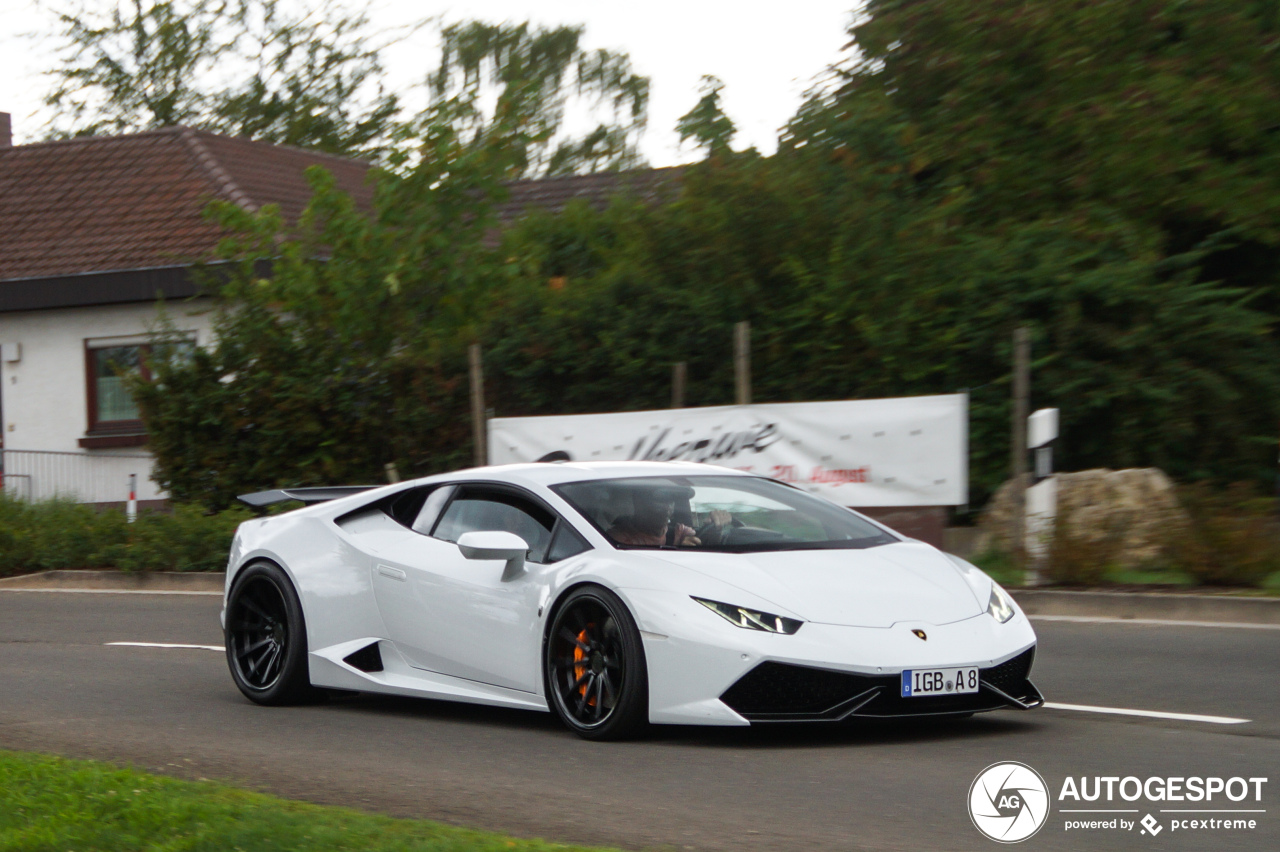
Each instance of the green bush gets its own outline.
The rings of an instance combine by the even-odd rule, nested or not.
[[[127,571],[222,571],[236,526],[254,515],[246,509],[236,507],[211,515],[194,506],[178,505],[171,511],[143,512],[132,525],[127,523],[122,510],[103,510],[62,500],[28,503],[0,497],[0,575],[45,570],[91,568],[116,568]]]
[[[1189,573],[1201,584],[1231,586],[1257,586],[1280,569],[1280,521],[1275,498],[1260,496],[1253,483],[1236,483],[1224,489],[1215,489],[1203,484],[1180,489],[1180,499],[1191,521],[1171,533],[1171,566]]]
[[[28,564],[31,559],[30,537],[27,533],[27,505],[0,495],[0,576],[12,573]]]

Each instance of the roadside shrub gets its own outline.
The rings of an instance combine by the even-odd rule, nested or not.
[[[32,558],[45,570],[105,567],[104,556],[115,545],[125,540],[127,525],[122,512],[100,512],[91,506],[60,499],[33,504],[28,514],[30,521],[27,527]]]
[[[144,512],[130,525],[120,509],[100,511],[91,506],[63,500],[29,503],[0,496],[0,575],[58,569],[117,568],[127,571],[214,571],[223,569],[236,525],[254,516],[249,510],[237,507],[210,516],[196,506],[178,505],[170,512]]]
[[[1220,490],[1203,484],[1181,488],[1179,497],[1190,518],[1189,523],[1171,530],[1169,551],[1171,566],[1187,572],[1205,585],[1244,586],[1259,585],[1280,568],[1280,526],[1275,498],[1261,496],[1254,484],[1241,482]]]
[[[140,516],[135,524],[129,526],[127,539],[110,550],[108,561],[112,566],[127,571],[219,571],[225,568],[228,552],[236,525],[255,516],[247,509],[236,507],[211,515],[193,505],[179,505],[171,512],[153,512]]]
[[[30,540],[27,527],[27,506],[0,493],[0,576],[11,574],[28,564],[31,558]]]

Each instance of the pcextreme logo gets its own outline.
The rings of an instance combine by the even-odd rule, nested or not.
[[[1045,781],[1037,771],[1027,765],[1016,762],[1000,762],[991,765],[978,774],[970,788],[968,802],[969,813],[976,828],[989,839],[1002,843],[1017,843],[1032,837],[1044,826],[1050,811],[1050,798]]]

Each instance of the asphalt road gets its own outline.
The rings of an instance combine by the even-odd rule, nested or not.
[[[106,646],[119,641],[220,645],[219,597],[0,592],[0,746],[117,761],[180,777],[217,779],[282,795],[558,840],[645,849],[995,849],[972,825],[965,805],[970,784],[981,769],[997,761],[1018,760],[1040,771],[1055,798],[1066,776],[1175,776],[1266,777],[1261,803],[1215,801],[1215,806],[1262,809],[1256,830],[1224,831],[1067,831],[1059,802],[1042,831],[1026,844],[1034,849],[1278,849],[1280,842],[1280,630],[1036,622],[1041,644],[1033,678],[1052,702],[1248,718],[1248,724],[1229,725],[1051,710],[993,713],[963,721],[735,730],[659,728],[645,741],[617,744],[584,743],[558,726],[550,715],[417,700],[352,696],[314,707],[271,709],[251,705],[233,687],[222,655],[213,651]],[[1135,819],[1154,811],[1160,806],[1139,801]]]

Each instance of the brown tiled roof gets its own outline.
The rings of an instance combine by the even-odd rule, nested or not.
[[[219,228],[201,215],[208,202],[215,198],[233,201],[250,210],[277,203],[287,221],[295,221],[311,194],[303,171],[314,163],[328,168],[340,187],[366,203],[372,194],[365,180],[369,165],[351,159],[178,127],[118,137],[87,137],[0,149],[0,280],[33,278],[182,265],[206,256],[221,236]]]
[[[615,197],[622,196],[648,203],[665,203],[674,199],[679,192],[680,178],[686,167],[679,166],[664,168],[521,180],[509,183],[510,198],[496,208],[498,219],[505,226],[534,208],[553,213],[561,211],[571,200],[583,200],[596,209],[603,209]]]
[[[287,222],[294,222],[312,195],[303,173],[312,163],[324,166],[334,175],[337,185],[365,205],[372,204],[372,187],[366,179],[369,164],[351,159],[180,127],[123,136],[78,138],[0,149],[0,282],[27,279],[60,279],[59,304],[75,302],[76,283],[66,276],[183,266],[206,257],[223,233],[202,215],[210,199],[230,200],[252,211],[277,203]],[[558,213],[570,200],[583,199],[599,210],[618,194],[657,204],[676,197],[681,167],[516,181],[509,185],[510,197],[495,211],[504,226],[534,207]]]

